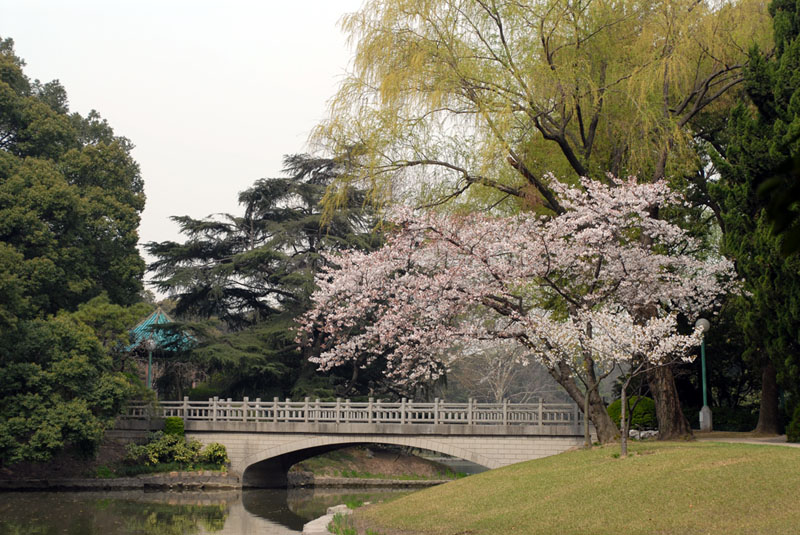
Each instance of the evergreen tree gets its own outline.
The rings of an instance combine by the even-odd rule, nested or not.
[[[144,263],[137,250],[139,216],[144,206],[143,183],[128,140],[117,136],[95,111],[85,117],[69,112],[66,91],[57,81],[46,83],[30,80],[23,72],[24,62],[14,54],[12,39],[0,39],[0,465],[23,460],[46,460],[63,448],[74,447],[87,452],[94,449],[131,389],[131,381],[116,370],[110,349],[123,331],[111,316],[124,317],[127,307],[139,301]],[[104,302],[110,309],[99,311]]]
[[[777,381],[797,395],[800,361],[797,356],[800,346],[800,258],[782,256],[782,246],[794,247],[791,232],[782,238],[773,234],[769,211],[792,204],[791,189],[797,187],[797,177],[791,178],[791,165],[800,155],[800,9],[795,1],[774,0],[769,9],[774,21],[775,51],[766,55],[756,47],[751,51],[749,65],[746,71],[746,92],[750,99],[751,105],[740,104],[733,110],[727,128],[719,134],[714,145],[717,150],[716,162],[722,176],[717,184],[709,184],[709,192],[714,200],[723,231],[723,252],[735,260],[737,269],[745,280],[748,293],[741,297],[738,304],[737,323],[746,341],[745,356],[762,374],[761,410],[757,430],[764,432],[779,432]],[[776,200],[771,202],[759,194],[766,184],[771,188]],[[791,226],[792,212],[786,212],[781,219]]]
[[[149,243],[145,248],[158,259],[148,268],[155,274],[154,283],[160,291],[168,293],[175,301],[175,314],[193,328],[203,343],[194,353],[216,374],[216,386],[220,394],[258,397],[311,395],[328,396],[333,394],[331,383],[316,375],[295,342],[294,318],[309,308],[315,273],[327,262],[324,253],[347,249],[369,250],[379,244],[379,237],[371,231],[375,222],[366,207],[363,193],[350,189],[346,202],[326,219],[322,213],[321,202],[329,185],[341,170],[337,160],[303,155],[285,157],[286,177],[262,179],[238,196],[244,212],[240,215],[226,214],[216,218],[196,219],[186,216],[173,217],[188,239],[182,243],[173,242]],[[204,325],[192,320],[217,320]]]

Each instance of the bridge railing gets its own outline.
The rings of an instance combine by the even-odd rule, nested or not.
[[[477,403],[471,400],[466,403],[452,403],[437,399],[432,402],[414,402],[404,399],[398,402],[389,402],[371,399],[366,402],[354,402],[348,399],[332,401],[311,400],[307,398],[299,402],[274,398],[270,401],[246,398],[242,400],[220,399],[215,397],[205,401],[189,401],[188,397],[180,401],[163,401],[156,403],[134,402],[129,404],[122,418],[129,419],[146,419],[170,417],[180,417],[186,420],[231,422],[316,423],[420,424],[509,425],[583,425],[583,415],[576,404],[531,403],[527,404],[504,403]]]

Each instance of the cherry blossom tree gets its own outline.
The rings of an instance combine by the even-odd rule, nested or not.
[[[329,259],[338,267],[325,270],[318,277],[313,309],[303,317],[300,340],[320,342],[320,355],[311,358],[323,371],[353,362],[364,368],[384,360],[386,378],[401,385],[436,379],[447,371],[447,349],[455,343],[468,340],[513,340],[527,349],[527,358],[541,362],[574,400],[584,406],[601,442],[614,441],[618,432],[597,389],[603,372],[620,363],[643,361],[659,366],[677,359],[691,359],[690,351],[701,342],[699,331],[680,333],[679,315],[692,322],[698,313],[712,309],[720,296],[735,288],[733,265],[721,258],[703,258],[697,242],[675,224],[651,217],[653,207],[683,202],[663,181],[646,184],[609,177],[607,184],[584,178],[579,186],[566,186],[551,180],[566,212],[551,218],[529,213],[503,218],[479,214],[457,215],[399,209],[389,217],[398,229],[383,248],[372,253],[352,252]]]

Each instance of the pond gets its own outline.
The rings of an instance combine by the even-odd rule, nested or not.
[[[327,507],[342,503],[374,502],[407,494],[414,491],[406,488],[376,489],[309,489],[188,492],[149,492],[137,491],[99,492],[22,492],[0,493],[0,535],[203,535],[208,534],[231,535],[268,535],[299,534],[306,522],[325,514]]]

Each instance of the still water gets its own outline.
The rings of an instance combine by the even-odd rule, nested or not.
[[[279,535],[300,533],[304,523],[325,514],[327,507],[346,502],[373,502],[410,493],[409,489],[292,489],[288,490],[255,490],[208,492],[153,492],[131,491],[109,492],[48,492],[0,493],[0,535],[204,535],[208,534],[231,535]]]

